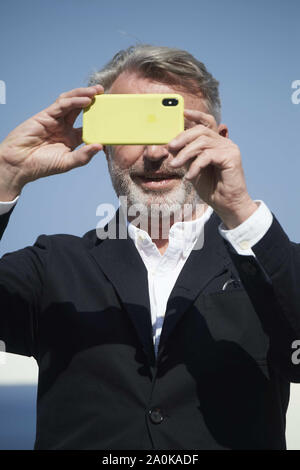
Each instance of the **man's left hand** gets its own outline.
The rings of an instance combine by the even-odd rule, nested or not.
[[[170,165],[175,168],[179,167],[190,162],[189,168],[185,177],[193,182],[201,199],[213,208],[221,218],[228,229],[233,229],[247,219],[258,207],[248,194],[242,165],[239,147],[232,141],[228,137],[226,125],[217,126],[215,119],[212,115],[196,110],[189,110],[185,109],[184,114],[186,119],[194,124],[168,143],[168,149],[171,153],[176,155]]]

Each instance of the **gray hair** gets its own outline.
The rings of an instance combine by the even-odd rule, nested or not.
[[[93,73],[89,79],[89,85],[101,84],[107,94],[113,83],[122,72],[126,71],[138,73],[142,77],[154,79],[163,83],[176,85],[189,91],[196,94],[200,92],[205,102],[208,112],[213,115],[218,125],[221,121],[221,105],[218,88],[219,83],[207,70],[205,65],[188,52],[184,50],[162,46],[156,46],[145,44],[138,44],[129,47],[125,50],[121,50],[105,65],[100,70]]]

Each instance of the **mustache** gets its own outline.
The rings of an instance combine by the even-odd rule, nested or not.
[[[186,169],[182,168],[175,169],[173,168],[169,168],[171,169],[161,167],[161,168],[154,170],[153,168],[152,170],[148,169],[149,170],[141,169],[135,169],[131,168],[129,175],[132,177],[136,176],[149,177],[162,175],[166,177],[174,177],[183,178],[186,173]]]

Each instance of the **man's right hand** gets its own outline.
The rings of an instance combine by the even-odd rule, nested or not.
[[[81,110],[91,104],[93,97],[104,92],[102,85],[97,85],[89,87],[78,88],[62,94],[52,105],[25,121],[11,132],[0,145],[0,201],[10,201],[20,194],[25,184],[36,179],[68,171],[74,168],[87,164],[96,153],[104,148],[101,144],[95,144],[85,145],[75,150],[82,142],[82,128],[73,128],[74,123]]]

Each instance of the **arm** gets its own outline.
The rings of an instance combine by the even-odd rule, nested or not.
[[[36,339],[37,329],[37,313],[39,309],[41,299],[44,285],[44,275],[47,256],[47,237],[41,235],[33,246],[5,254],[0,261],[0,340],[5,342],[5,351],[19,354],[37,357]],[[0,215],[0,228],[1,238],[14,208],[13,206],[9,211],[4,214]]]
[[[83,108],[90,104],[95,94],[103,92],[103,88],[98,85],[94,87],[81,88],[62,94],[52,105],[21,124],[8,135],[4,141],[0,143],[0,201],[3,201],[0,210],[0,238],[2,237],[17,200],[25,184],[40,178],[67,171],[86,164],[103,146],[99,144],[89,145],[76,149],[82,142],[81,129],[72,128],[76,118]],[[5,254],[0,261],[0,339],[5,343],[6,351],[29,356],[33,355],[37,358],[37,315],[41,307],[41,300],[43,295],[45,272],[49,251],[49,237],[42,235],[37,240],[34,245],[14,252]]]
[[[180,134],[176,139],[169,143],[169,150],[177,156],[170,164],[175,167],[191,162],[186,177],[192,181],[201,199],[211,206],[220,217],[223,223],[223,233],[232,259],[239,273],[243,285],[270,340],[269,359],[285,380],[300,382],[300,365],[292,363],[293,350],[292,344],[300,339],[300,245],[291,242],[274,216],[268,219],[267,230],[263,230],[261,238],[254,236],[254,245],[248,246],[244,256],[242,247],[234,246],[239,237],[231,236],[237,232],[242,233],[245,225],[250,232],[245,234],[244,241],[252,238],[251,232],[256,233],[256,227],[249,226],[247,220],[251,219],[255,220],[259,209],[257,204],[248,194],[238,146],[228,138],[228,132],[225,125],[217,126],[213,116],[195,110],[185,110],[186,116],[198,124]]]
[[[298,287],[300,280],[300,246],[290,242],[276,219],[261,200],[260,206],[252,215],[241,224],[232,230],[227,230],[222,223],[218,229],[228,245],[230,255],[239,273],[240,278],[253,304],[263,326],[270,339],[269,358],[277,368],[282,376],[289,381],[300,382],[300,366],[292,362],[293,343],[300,338],[300,295]]]
[[[252,248],[255,258],[251,256],[242,256],[230,250],[231,257],[240,275],[241,280],[270,339],[270,347],[269,356],[276,368],[287,381],[300,383],[300,365],[292,362],[293,342],[300,339],[300,246],[290,241],[275,217],[273,217],[272,225],[264,236]]]

